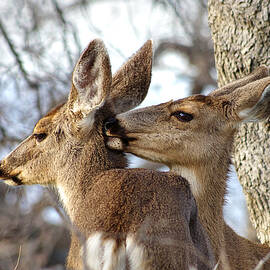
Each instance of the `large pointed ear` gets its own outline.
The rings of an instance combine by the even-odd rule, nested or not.
[[[248,84],[249,83],[260,79],[268,76],[269,75],[269,71],[267,67],[265,66],[260,66],[253,72],[247,76],[232,82],[228,84],[223,87],[217,89],[213,91],[208,95],[211,96],[215,96],[215,97],[219,96],[226,95],[232,92],[237,88],[241,87]]]
[[[228,117],[232,116],[236,116],[236,121],[253,121],[264,120],[270,116],[270,77],[265,77],[265,78],[249,83],[243,86],[236,89],[230,93],[218,97],[223,108],[227,113]]]
[[[267,119],[270,115],[270,77],[265,78],[261,79],[248,84],[238,89],[234,92],[235,99],[240,101],[236,102],[235,109],[237,113],[240,118],[246,121],[253,121]]]
[[[111,92],[106,102],[110,109],[113,113],[118,114],[129,110],[136,107],[143,101],[148,91],[149,86],[151,81],[152,59],[152,42],[153,41],[149,40],[142,46],[140,50],[129,59],[116,73],[113,77],[112,81],[112,85]]]
[[[74,69],[72,76],[72,86],[69,97],[67,105],[72,114],[78,115],[82,118],[88,117],[90,114],[92,119],[95,111],[103,105],[108,94],[110,90],[111,84],[111,69],[109,57],[103,42],[97,39],[89,43],[88,47],[84,50],[79,59]]]

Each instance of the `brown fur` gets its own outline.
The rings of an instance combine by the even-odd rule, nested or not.
[[[269,116],[269,91],[270,79],[267,68],[261,67],[254,73],[240,80],[213,92],[208,96],[197,95],[183,99],[125,113],[117,116],[118,122],[107,131],[107,135],[112,136],[107,143],[111,148],[135,154],[143,158],[168,165],[172,171],[185,177],[189,181],[199,209],[199,216],[209,236],[215,252],[216,260],[220,260],[224,269],[253,269],[266,254],[270,252],[270,248],[260,244],[253,243],[237,235],[223,220],[223,208],[227,182],[227,176],[229,168],[234,135],[237,125],[243,120],[258,120]],[[175,116],[175,112],[184,112],[193,115],[193,120],[184,123]],[[270,264],[268,260],[263,269],[270,269]],[[119,136],[123,141],[119,143]],[[241,113],[245,109],[245,114]]]
[[[96,269],[102,269],[103,260],[111,260],[111,269],[118,269],[118,253],[124,248],[126,269],[188,269],[190,265],[203,269],[209,269],[213,259],[207,238],[197,217],[196,204],[186,180],[171,174],[137,169],[126,170],[126,160],[125,155],[106,149],[103,131],[103,123],[108,116],[131,109],[143,100],[147,92],[151,76],[152,46],[148,41],[111,79],[109,59],[102,41],[96,40],[91,42],[80,58],[73,72],[72,86],[68,101],[54,109],[38,122],[32,134],[0,163],[0,179],[8,178],[7,183],[11,185],[24,184],[37,184],[54,186],[58,190],[60,199],[76,230],[72,232],[72,239],[67,264],[68,269],[83,269],[81,253],[89,247],[78,238],[77,229],[85,240],[97,233],[102,233],[101,247],[90,251],[102,253],[111,242],[114,246],[112,258],[105,254],[99,261],[96,257],[90,262],[86,260],[90,253],[85,258],[89,267]],[[142,261],[139,267],[134,266],[133,259]],[[136,243],[131,242],[129,251],[127,239],[130,239]],[[127,254],[132,253],[133,257]]]

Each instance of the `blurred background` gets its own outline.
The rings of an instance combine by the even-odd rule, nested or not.
[[[71,73],[80,53],[94,37],[103,39],[109,52],[113,72],[117,70],[125,60],[141,47],[146,40],[153,39],[155,48],[152,81],[148,96],[141,106],[146,106],[184,97],[191,94],[206,94],[216,87],[216,76],[212,43],[207,21],[207,0],[192,0],[188,1],[176,0],[167,1],[163,0],[68,0],[64,1],[56,0],[11,0],[0,2],[0,160],[26,137],[30,134],[37,120],[59,102],[64,100],[69,92]],[[0,183],[0,270],[15,269],[33,269],[62,270],[69,245],[69,235],[65,224],[54,208],[54,203],[45,188],[34,186],[11,188]],[[224,210],[226,222],[244,237],[255,238],[249,222],[241,189],[232,167],[226,206]],[[130,156],[131,167],[143,167],[167,170],[157,165]]]

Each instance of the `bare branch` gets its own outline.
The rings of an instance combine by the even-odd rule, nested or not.
[[[19,253],[16,265],[15,264],[14,270],[17,270],[18,268],[21,256],[21,252],[22,246],[20,245],[19,249]]]
[[[70,66],[73,66],[73,60],[72,55],[69,48],[67,40],[67,23],[64,17],[64,14],[57,2],[57,0],[52,0],[53,3],[59,19],[61,21],[63,30],[63,36],[62,34],[63,43],[69,62]]]
[[[23,77],[27,83],[32,89],[36,89],[37,88],[37,84],[29,79],[29,76],[25,68],[24,67],[23,63],[19,54],[16,50],[14,44],[11,39],[8,35],[2,22],[0,17],[0,30],[11,52],[15,59],[20,71],[23,76]]]

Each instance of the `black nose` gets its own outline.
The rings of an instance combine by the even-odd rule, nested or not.
[[[104,124],[104,130],[107,131],[111,129],[118,121],[116,118],[112,117],[111,117],[107,119]]]

